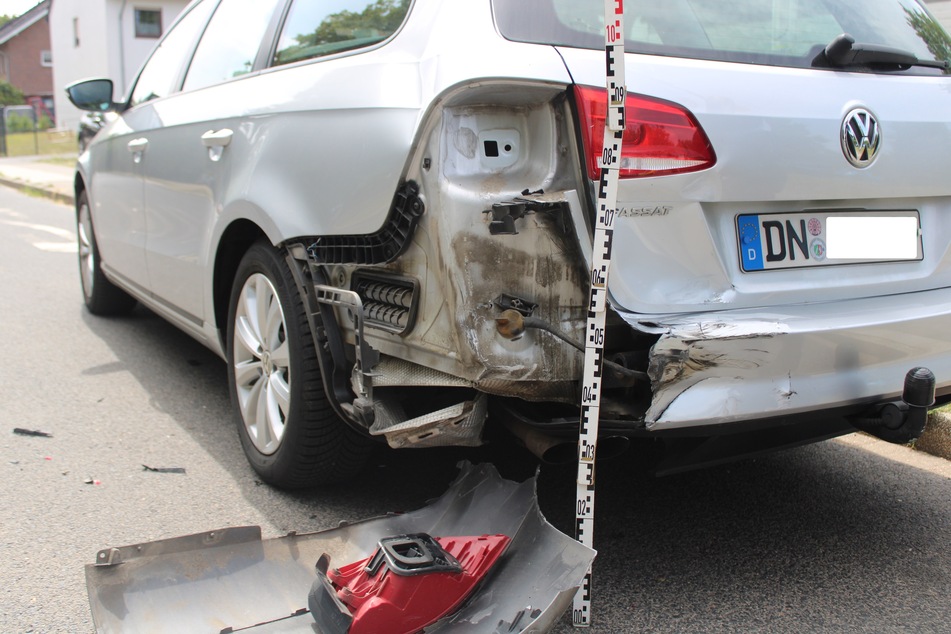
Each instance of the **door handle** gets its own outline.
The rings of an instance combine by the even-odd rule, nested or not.
[[[147,138],[141,137],[132,140],[128,143],[127,147],[132,155],[133,164],[140,164],[142,161],[144,153],[149,143]]]
[[[222,157],[224,148],[230,144],[233,136],[233,131],[226,128],[218,131],[210,130],[202,135],[201,139],[204,146],[208,148],[208,157],[211,162],[218,162]]]
[[[202,135],[201,139],[204,146],[209,148],[220,147],[225,147],[229,145],[233,136],[233,131],[226,128],[218,131],[210,130]]]

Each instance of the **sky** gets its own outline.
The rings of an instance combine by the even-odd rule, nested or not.
[[[0,0],[0,15],[4,15],[19,16],[38,4],[39,0]]]

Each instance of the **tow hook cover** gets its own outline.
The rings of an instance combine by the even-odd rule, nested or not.
[[[324,553],[317,562],[317,576],[308,598],[309,607],[320,632],[337,634],[408,634],[419,631],[455,611],[472,592],[506,550],[511,540],[505,534],[434,538],[424,533],[383,537],[372,556],[337,568],[330,569],[330,557]]]

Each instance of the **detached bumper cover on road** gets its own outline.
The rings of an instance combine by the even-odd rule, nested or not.
[[[652,350],[649,370],[655,395],[646,418],[651,431],[774,417],[864,403],[900,399],[904,375],[911,367],[926,366],[936,374],[939,395],[951,382],[951,288],[932,291],[849,301],[791,306],[780,310],[756,309],[677,316],[657,317],[620,313],[637,330],[663,334]]]
[[[436,535],[475,534],[504,534],[513,538],[507,550],[486,579],[458,612],[427,628],[426,632],[547,632],[568,607],[596,553],[558,531],[543,518],[536,503],[534,478],[521,484],[501,479],[492,466],[466,466],[447,492],[434,503],[414,512],[377,518],[326,531],[262,540],[259,527],[242,527],[100,551],[96,565],[86,566],[87,591],[97,632],[149,632],[156,633],[250,631],[314,634],[314,620],[306,608],[318,559],[326,552],[334,562],[353,562],[371,555],[382,537],[424,532]]]

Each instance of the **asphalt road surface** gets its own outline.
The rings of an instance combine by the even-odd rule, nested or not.
[[[522,450],[493,446],[478,450],[382,452],[363,476],[348,487],[288,494],[259,483],[245,461],[230,418],[224,362],[144,309],[122,319],[94,319],[81,306],[71,209],[0,187],[0,334],[4,353],[0,368],[0,503],[2,507],[0,558],[0,632],[92,632],[82,570],[100,548],[189,534],[226,526],[258,524],[266,537],[335,527],[340,522],[420,507],[446,489],[460,459],[496,462],[504,476],[522,480],[534,473],[535,464]],[[637,454],[599,465],[593,632],[951,632],[951,462],[856,435],[750,461],[655,481],[643,474]],[[545,466],[538,477],[540,506],[550,521],[565,532],[573,526],[574,468]],[[15,427],[46,431],[53,437],[14,436]],[[147,472],[142,466],[184,468],[185,474]],[[565,619],[556,631],[573,631]]]

